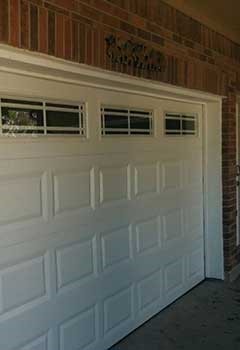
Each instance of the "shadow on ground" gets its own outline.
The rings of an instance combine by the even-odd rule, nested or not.
[[[111,350],[172,350],[176,349],[193,350],[240,350],[240,280],[230,284],[222,281],[207,280],[198,286],[153,318],[148,322],[110,349]]]

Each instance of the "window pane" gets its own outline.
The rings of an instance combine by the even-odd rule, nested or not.
[[[149,130],[150,128],[150,120],[149,118],[139,117],[131,117],[130,120],[130,128],[133,129],[144,129]]]
[[[188,130],[190,131],[194,131],[195,129],[195,124],[194,120],[182,120],[182,129],[186,131]]]
[[[166,119],[165,122],[165,127],[167,131],[172,130],[180,130],[181,126],[181,123],[179,119]]]
[[[2,124],[12,126],[10,125],[25,126],[43,126],[43,111],[39,110],[34,110],[15,108],[5,107],[3,108],[2,109]]]
[[[79,128],[79,113],[72,112],[54,111],[47,111],[46,114],[47,123],[47,127],[74,127]]]
[[[128,117],[124,115],[105,115],[104,117],[105,125],[106,130],[107,128],[128,129]]]
[[[151,116],[153,115],[147,110],[141,110],[117,107],[109,106],[110,107],[105,107],[101,109],[102,133],[104,135],[108,135],[112,134],[119,135],[151,135],[152,131]]]

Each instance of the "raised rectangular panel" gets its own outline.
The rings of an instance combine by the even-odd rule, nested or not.
[[[77,243],[57,250],[56,254],[57,266],[57,280],[59,289],[67,285],[84,279],[93,276],[96,272],[96,256],[94,246],[95,243],[94,240],[89,240],[89,241]]]
[[[146,277],[138,283],[137,290],[139,307],[140,311],[144,310],[146,307],[150,306],[154,303],[160,299],[161,295],[162,282],[162,278],[161,271],[158,271]]]
[[[164,191],[173,190],[177,190],[181,188],[182,184],[182,164],[179,160],[178,162],[169,162],[162,165],[162,169],[163,175],[162,173],[163,189]]]
[[[5,199],[0,201],[0,224],[7,224],[19,222],[32,219],[38,218],[43,216],[43,211],[42,192],[43,188],[42,183],[43,176],[39,174],[37,175],[28,175],[12,177],[8,179],[4,178],[5,179],[0,178],[0,198]]]
[[[180,209],[174,209],[163,216],[163,225],[164,237],[166,241],[171,241],[171,240],[180,238],[183,234],[183,217],[182,210]]]
[[[198,157],[199,159],[188,161],[186,167],[187,165],[187,185],[196,185],[201,184],[202,180],[202,162],[200,154]]]
[[[203,249],[201,248],[191,253],[188,258],[188,277],[190,278],[194,277],[198,274],[201,273],[202,275],[204,267],[204,262]]]
[[[43,336],[42,336],[33,341],[20,349],[18,350],[49,350],[48,347],[48,337],[49,336],[45,335]]]
[[[127,227],[118,230],[106,233],[102,235],[101,240],[102,253],[103,269],[109,268],[121,263],[130,259],[131,255],[131,244],[130,229]]]
[[[91,171],[76,171],[71,173],[55,174],[54,177],[54,209],[56,214],[66,211],[80,209],[86,207],[91,207],[92,203],[91,202],[92,195],[91,177]]]
[[[160,241],[160,227],[159,218],[155,218],[144,222],[141,222],[136,224],[137,244],[137,252],[140,253],[147,251],[160,246],[161,242]]]
[[[202,207],[196,206],[194,206],[187,209],[187,226],[188,234],[192,233],[196,233],[194,232],[197,231],[199,232],[199,228],[201,233],[202,233],[203,219],[203,211]]]
[[[115,328],[132,319],[133,314],[132,295],[132,288],[128,287],[127,289],[122,290],[111,296],[107,298],[104,302],[104,329],[105,333],[106,333]]]
[[[60,327],[60,350],[83,350],[92,343],[96,341],[97,335],[97,331],[96,326],[97,322],[96,318],[97,316],[96,307],[93,307],[80,313],[72,318],[63,323]]]
[[[45,262],[45,258],[42,256],[23,262],[5,269],[0,272],[0,294],[1,298],[2,312],[6,312],[24,305],[37,300],[46,295],[46,285]]]
[[[146,194],[150,194],[157,193],[158,191],[158,187],[157,180],[158,182],[157,169],[157,164],[149,164],[145,165],[139,165],[135,167],[135,195],[137,196]]]
[[[165,269],[165,288],[166,292],[174,292],[175,290],[183,285],[183,273],[184,275],[183,267],[184,269],[183,259],[181,258],[169,264]]]
[[[129,197],[129,185],[130,183],[129,168],[126,166],[122,167],[110,168],[104,168],[100,170],[100,201],[102,204],[114,201],[123,200],[127,200]]]

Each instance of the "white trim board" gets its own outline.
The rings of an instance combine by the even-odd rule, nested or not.
[[[157,82],[153,82],[146,80],[125,75],[88,67],[88,66],[70,62],[40,54],[33,53],[3,45],[0,45],[0,75],[6,73],[16,77],[27,76],[32,78],[36,78],[36,84],[43,79],[82,86],[94,87],[107,90],[122,91],[132,94],[138,94],[144,96],[149,96],[200,104],[202,105],[204,118],[204,190],[205,194],[204,199],[205,251],[205,257],[206,277],[224,279],[224,273],[222,219],[222,180],[221,176],[222,172],[221,168],[222,160],[221,148],[222,143],[221,132],[222,97],[215,95],[196,91]],[[5,85],[0,88],[1,92],[6,95],[23,96],[29,96],[29,90],[21,85],[21,92],[17,87]],[[30,96],[37,97],[34,92]],[[43,99],[48,96],[42,96]]]
[[[185,98],[188,100],[190,96],[195,102],[218,101],[221,96],[175,86],[169,84],[147,80],[142,78],[131,77],[125,74],[117,73],[100,69],[82,64],[72,62],[39,53],[35,53],[11,47],[6,45],[0,44],[0,71],[4,71],[49,79],[57,81],[62,81],[74,84],[88,86],[99,87],[112,90],[113,86],[115,91],[125,91],[131,87],[131,93],[137,92],[140,94],[152,96],[159,96],[169,98],[167,93],[171,92],[172,97],[183,100]]]

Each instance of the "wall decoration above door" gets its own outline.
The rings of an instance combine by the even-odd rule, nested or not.
[[[135,42],[131,40],[124,41],[120,38],[115,37],[113,34],[105,38],[107,45],[107,55],[113,63],[132,66],[137,68],[150,71],[163,72],[166,68],[166,59],[163,53],[153,48],[146,47],[143,43]]]

